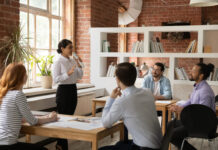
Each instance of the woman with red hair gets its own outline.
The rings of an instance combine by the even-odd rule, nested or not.
[[[26,70],[23,64],[17,63],[13,63],[9,65],[8,65],[3,74],[3,75],[0,80],[0,150],[46,150],[46,148],[40,147],[36,145],[28,143],[21,143],[17,141],[21,127],[22,121],[22,119],[25,119],[28,123],[32,125],[38,124],[49,123],[47,122],[57,121],[57,114],[54,112],[50,113],[49,115],[38,117],[33,116],[28,106],[26,97],[22,91],[23,87],[27,81],[27,77]]]

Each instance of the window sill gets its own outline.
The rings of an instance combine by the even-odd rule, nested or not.
[[[40,95],[51,94],[56,93],[57,87],[58,86],[53,86],[52,89],[45,89],[41,87],[34,88],[24,89],[23,90],[23,91],[27,97],[30,97]],[[95,86],[92,84],[83,84],[79,83],[78,82],[77,87],[78,90],[82,89],[91,88]]]

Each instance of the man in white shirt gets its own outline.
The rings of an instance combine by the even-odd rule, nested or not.
[[[103,125],[108,128],[112,126],[116,122],[119,120],[123,120],[125,125],[132,136],[133,141],[123,142],[119,142],[114,146],[109,146],[101,148],[100,150],[129,150],[127,149],[136,150],[155,150],[160,148],[162,138],[162,134],[159,122],[157,116],[154,102],[154,98],[151,92],[140,88],[136,88],[134,85],[136,78],[136,68],[132,64],[128,63],[122,63],[117,66],[115,73],[116,75],[117,86],[119,86],[113,90],[104,108],[102,118]]]

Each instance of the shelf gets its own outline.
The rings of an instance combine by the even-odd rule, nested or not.
[[[141,27],[128,27],[120,28],[122,27],[100,28],[90,28],[91,40],[91,68],[95,68],[91,72],[91,83],[95,84],[97,88],[98,87],[105,87],[109,93],[116,85],[116,81],[114,77],[105,77],[107,73],[108,66],[112,61],[115,57],[116,63],[129,62],[135,62],[138,66],[145,62],[151,67],[155,61],[159,61],[163,62],[169,67],[168,72],[168,77],[171,82],[172,88],[175,85],[188,85],[191,89],[195,82],[187,80],[175,80],[175,67],[183,67],[189,76],[189,74],[193,65],[203,60],[206,64],[211,63],[215,65],[215,68],[218,68],[218,52],[216,39],[218,38],[217,34],[218,30],[218,25],[192,25],[188,26],[163,26]],[[168,44],[162,45],[166,47],[165,50],[170,53],[151,53],[150,41],[153,41],[155,37],[160,37],[160,33],[157,32],[191,32],[191,38],[177,43],[166,41],[160,41]],[[118,39],[111,39],[111,32],[116,34],[121,33],[133,33],[144,34],[135,39],[139,41],[143,39],[144,41],[144,53],[132,53],[132,48],[134,40],[129,41],[126,49],[131,52],[116,52],[118,49],[117,44]],[[188,49],[188,44],[193,40],[197,40],[197,53],[185,53],[185,49]],[[102,41],[106,40],[109,41],[113,52],[102,52]],[[218,81],[207,81],[210,85],[218,87]],[[136,83],[141,86],[142,81],[143,83],[143,78],[137,78]],[[206,46],[207,51],[213,53],[202,53]],[[171,89],[176,93],[175,91],[181,89]],[[211,47],[211,51],[208,51],[208,47]],[[179,52],[175,52],[177,49]],[[183,42],[185,42],[183,46]]]
[[[194,81],[184,80],[174,80],[173,83],[176,84],[181,84],[190,85],[194,85],[195,82]],[[217,81],[216,81],[207,81],[209,85],[216,85],[217,87],[218,83]]]
[[[93,32],[110,33],[135,33],[135,32],[139,33],[148,32],[146,31],[153,32],[187,32],[204,31],[213,30],[217,30],[218,26],[218,25],[192,25],[190,26],[162,26],[144,27],[122,27],[116,28],[118,27],[102,28],[91,28],[90,31]]]
[[[112,52],[106,53],[108,52],[102,52],[98,55],[100,55],[100,57],[167,57],[184,58],[203,58],[201,57],[206,58],[218,58],[218,53],[128,53]]]

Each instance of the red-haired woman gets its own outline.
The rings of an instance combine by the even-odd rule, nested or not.
[[[0,150],[46,150],[46,148],[40,147],[36,145],[28,143],[21,143],[17,141],[21,127],[22,119],[24,119],[29,123],[32,125],[45,123],[55,121],[57,120],[57,115],[54,111],[48,115],[40,117],[34,117],[30,110],[29,106],[28,108],[26,97],[22,91],[23,86],[26,82],[27,80],[27,76],[25,67],[21,64],[17,63],[13,63],[13,64],[8,65],[3,74],[3,75],[0,80]]]

